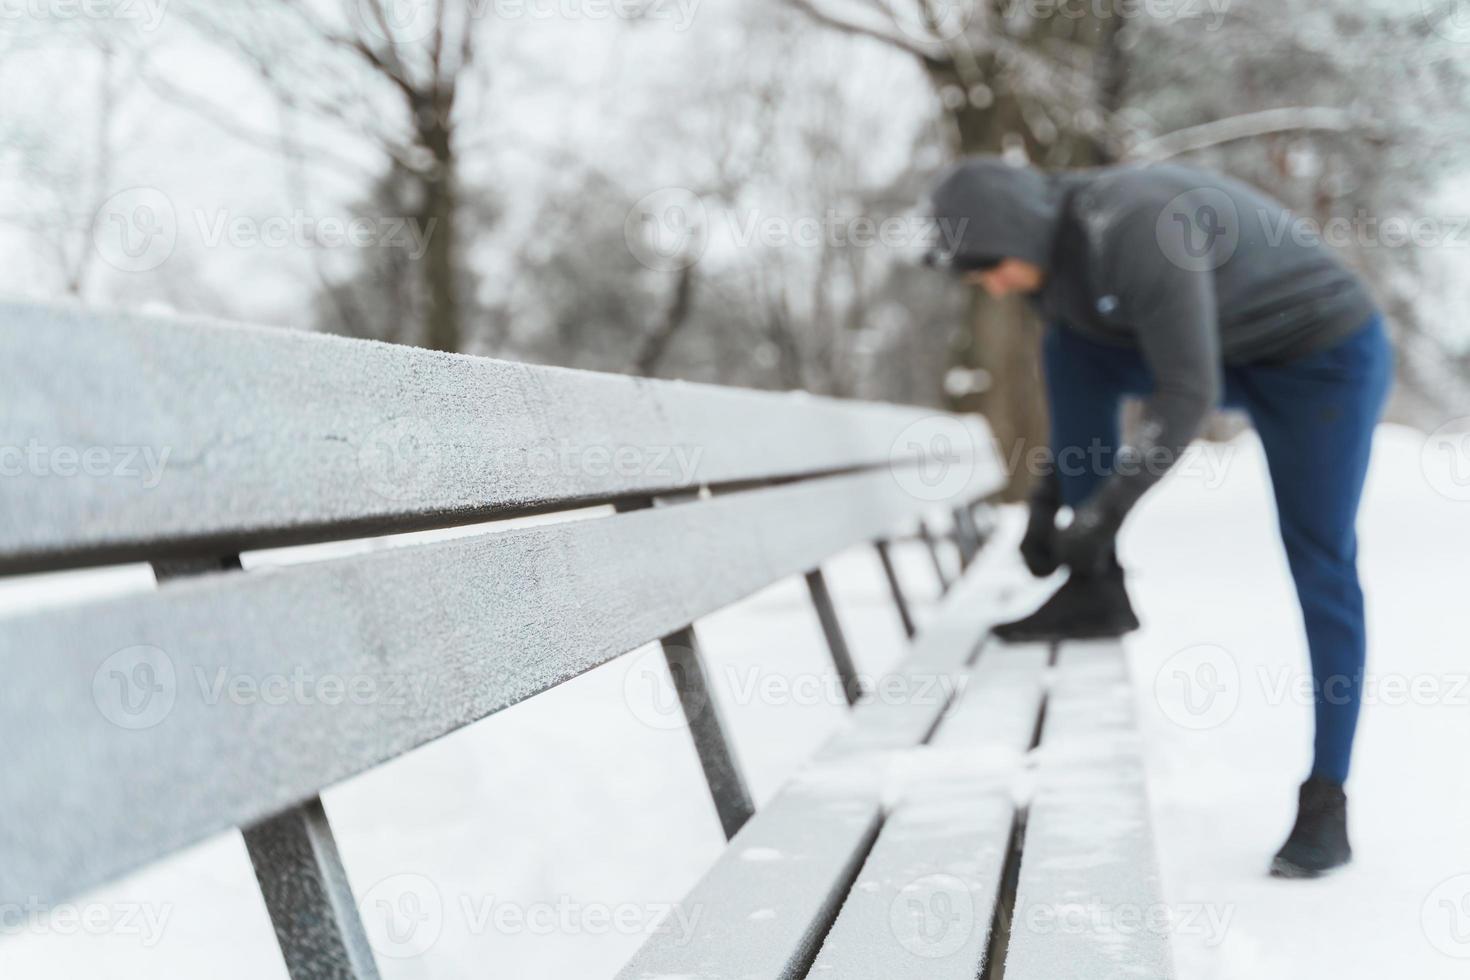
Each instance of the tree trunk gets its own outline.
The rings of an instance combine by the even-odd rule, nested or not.
[[[459,352],[464,342],[460,296],[460,260],[455,219],[457,207],[456,171],[449,127],[436,121],[420,130],[420,140],[433,158],[432,168],[422,178],[422,205],[417,216],[422,234],[427,235],[426,247],[420,263],[426,308],[425,346],[442,351]]]
[[[1001,496],[1007,500],[1024,499],[1033,478],[1032,451],[1048,445],[1047,418],[1039,359],[1040,322],[1024,299],[994,301],[977,289],[971,303],[969,344],[953,352],[954,365],[975,371],[982,382],[975,391],[950,397],[955,411],[983,413],[990,424],[1010,478]],[[1084,166],[1107,162],[1106,153],[1097,141],[1059,126],[1054,137],[1042,143],[1023,118],[1021,102],[995,81],[1001,75],[992,58],[981,58],[982,74],[991,87],[977,96],[955,72],[952,64],[929,64],[931,80],[941,95],[968,92],[949,113],[961,156],[999,152],[1020,140],[1030,160],[1043,167]],[[1115,100],[1117,75],[1113,40],[1117,17],[1093,15],[1040,20],[1027,43],[1039,45],[1058,36],[1095,54],[1100,99]]]

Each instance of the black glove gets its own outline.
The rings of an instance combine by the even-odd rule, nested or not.
[[[1056,526],[1055,519],[1060,506],[1060,492],[1055,474],[1042,476],[1029,501],[1029,517],[1026,531],[1020,546],[1020,551],[1027,568],[1035,577],[1044,578],[1055,572],[1060,566],[1055,547]]]
[[[1056,532],[1054,549],[1059,561],[1072,569],[1074,573],[1085,575],[1102,574],[1112,557],[1123,515],[1109,506],[1107,495],[1099,494],[1076,510],[1072,521],[1068,526]]]

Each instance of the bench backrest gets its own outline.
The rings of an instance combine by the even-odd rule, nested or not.
[[[273,329],[0,304],[0,486],[0,574],[152,561],[161,581],[189,571],[235,570],[163,583],[157,590],[0,619],[0,743],[8,748],[0,784],[0,901],[59,900],[230,827],[252,828],[294,812],[307,839],[326,831],[315,798],[323,789],[639,647],[684,631],[697,619],[855,544],[883,540],[936,509],[961,510],[997,489],[1003,478],[983,421],[920,409],[568,371]],[[259,571],[238,571],[241,551],[456,525],[597,504],[617,504],[619,515],[516,528]]]

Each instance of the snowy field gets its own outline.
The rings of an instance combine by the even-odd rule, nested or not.
[[[1145,629],[1129,641],[1168,905],[1181,913],[1174,939],[1180,977],[1191,980],[1408,977],[1433,980],[1470,976],[1470,795],[1462,761],[1470,739],[1470,669],[1462,621],[1470,506],[1433,488],[1464,489],[1437,465],[1418,434],[1387,427],[1381,433],[1362,524],[1364,576],[1370,600],[1372,689],[1350,793],[1357,864],[1335,878],[1313,883],[1273,881],[1264,870],[1293,817],[1295,787],[1306,769],[1310,709],[1299,688],[1306,657],[1256,444],[1248,434],[1154,494],[1131,525],[1123,545]],[[658,655],[633,654],[334,790],[325,796],[386,979],[579,980],[610,976],[720,851],[721,837],[688,736],[671,723]],[[0,917],[0,975],[13,980],[270,979],[286,976],[238,836],[231,833],[42,917]],[[791,580],[699,625],[756,802],[765,801],[843,717],[815,619],[800,582]],[[875,557],[865,548],[833,561],[827,570],[861,671],[880,672],[901,653],[902,636]],[[151,587],[146,568],[14,582],[0,588],[0,613],[70,594]],[[917,548],[897,554],[921,616],[937,598],[933,571]],[[1016,603],[1037,593],[1017,566]]]

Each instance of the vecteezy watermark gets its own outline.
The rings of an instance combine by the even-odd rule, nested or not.
[[[164,720],[172,710],[178,693],[177,675],[173,661],[164,650],[149,645],[137,645],[117,651],[105,659],[94,673],[92,685],[93,701],[106,719],[121,728],[134,731],[152,728]]]
[[[1365,672],[1359,677],[1345,674],[1335,674],[1317,677],[1298,668],[1257,666],[1257,678],[1266,704],[1273,706],[1290,703],[1305,707],[1316,704],[1345,705],[1356,701],[1368,706],[1401,707],[1470,707],[1470,673],[1423,673],[1417,674]]]
[[[889,928],[902,947],[916,956],[925,959],[939,959],[953,955],[966,945],[976,930],[976,914],[972,887],[959,877],[948,873],[931,873],[904,884],[889,904]]]
[[[1422,13],[1425,21],[1434,32],[1444,38],[1456,43],[1470,43],[1470,0],[1420,0]]]
[[[47,903],[35,896],[25,902],[0,902],[0,936],[41,935],[74,936],[78,935],[135,937],[143,948],[153,948],[160,942],[175,908],[171,903],[114,902]]]
[[[201,243],[208,248],[227,246],[238,249],[262,248],[303,250],[308,249],[375,248],[402,249],[414,261],[422,259],[437,225],[437,217],[424,221],[412,216],[354,216],[312,215],[300,209],[285,215],[235,215],[226,210],[210,212],[200,209],[193,212],[194,224]]]
[[[463,29],[471,29],[475,21],[491,19],[514,21],[586,20],[590,21],[623,20],[669,25],[676,32],[686,32],[692,25],[702,0],[460,0],[468,23]],[[358,0],[357,18],[364,28],[379,39],[395,44],[408,45],[423,42],[439,27],[443,6],[438,0]]]
[[[1218,270],[1232,257],[1239,244],[1241,233],[1240,215],[1232,198],[1222,190],[1210,187],[1188,189],[1167,202],[1156,219],[1155,228],[1156,241],[1164,257],[1174,265],[1187,271],[1200,272]]]
[[[1154,678],[1154,697],[1164,715],[1180,727],[1197,731],[1215,728],[1227,722],[1235,713],[1241,698],[1241,673],[1235,657],[1226,648],[1212,644],[1199,644],[1177,651],[1162,664]]]
[[[436,485],[439,481],[442,450],[435,429],[426,421],[418,417],[405,416],[388,420],[374,427],[359,444],[357,458],[359,473],[370,488],[381,497],[390,500],[402,500],[420,498]]]
[[[654,191],[639,199],[629,211],[624,223],[624,240],[631,254],[643,266],[657,272],[677,272],[691,267],[703,257],[709,242],[709,213],[702,198],[687,188],[672,187]]]
[[[689,683],[683,672],[694,669],[691,650],[676,646],[663,656],[659,647],[649,647],[630,657],[624,680],[624,699],[633,715],[651,728],[667,731],[684,730],[709,707],[707,685]],[[817,672],[773,670],[760,665],[724,664],[715,675],[728,703],[738,706],[828,706],[846,708],[849,704],[842,678],[835,671]],[[876,703],[891,706],[944,706],[962,695],[968,674],[908,671],[877,675],[858,673],[855,677],[861,703]]]
[[[933,502],[951,499],[968,487],[975,473],[977,448],[973,431],[955,416],[936,414],[921,418],[907,425],[894,439],[889,452],[889,469],[899,486],[916,499]]]
[[[1194,442],[1177,454],[1167,447],[1156,446],[1145,452],[1119,453],[1117,447],[1106,445],[1096,438],[1086,446],[1069,446],[1055,453],[1048,447],[1036,445],[1033,441],[1016,439],[1001,454],[1007,473],[1022,471],[1032,476],[1041,476],[1056,472],[1063,476],[1149,474],[1159,478],[1167,474],[1201,481],[1205,489],[1217,489],[1224,484],[1239,449],[1235,443]]]
[[[1154,679],[1154,696],[1165,716],[1180,727],[1196,731],[1215,728],[1231,720],[1249,686],[1252,695],[1267,707],[1362,704],[1366,706],[1427,708],[1431,707],[1470,708],[1470,672],[1443,672],[1405,673],[1365,671],[1359,674],[1339,673],[1319,676],[1300,666],[1258,664],[1250,675],[1243,673],[1236,657],[1226,648],[1213,644],[1198,644],[1176,652],[1161,665]]]
[[[1427,482],[1440,495],[1455,501],[1470,501],[1470,415],[1451,420],[1437,428],[1426,438],[1421,450],[1421,469]]]
[[[428,673],[349,674],[312,671],[298,665],[286,671],[267,672],[259,675],[231,671],[223,666],[210,670],[196,665],[192,670],[202,704],[212,706],[221,704],[278,706],[289,705],[361,706],[374,705],[422,709],[427,705],[438,678]]]
[[[150,490],[156,488],[162,481],[171,451],[171,447],[137,446],[51,446],[31,438],[24,446],[0,444],[0,477],[32,476],[37,477],[109,479],[139,481],[142,487]]]
[[[601,478],[616,477],[624,479],[653,478],[670,486],[689,487],[694,485],[706,449],[702,446],[683,444],[576,443],[563,439],[555,445],[539,445],[526,449],[497,450],[493,455],[497,465],[514,467],[520,472],[540,476],[571,477],[588,476]]]
[[[211,707],[222,705],[279,707],[288,705],[337,707],[375,705],[406,709],[403,713],[425,711],[439,678],[432,673],[344,673],[312,670],[301,664],[284,670],[248,673],[221,666],[210,668],[196,664],[181,674],[170,654],[155,646],[139,645],[117,651],[105,659],[92,676],[93,701],[106,719],[121,728],[137,731],[157,726],[173,712],[180,696],[186,694],[202,706]]]
[[[1377,215],[1361,208],[1351,216],[1336,216],[1322,220],[1298,214],[1261,212],[1259,216],[1263,240],[1273,248],[1288,240],[1303,246],[1325,245],[1336,248],[1465,248],[1470,247],[1470,215],[1415,215],[1401,214]]]
[[[1430,944],[1443,955],[1458,959],[1470,959],[1470,872],[1447,878],[1431,891],[1421,906],[1421,927]]]
[[[373,950],[387,959],[412,959],[430,951],[447,930],[470,935],[539,936],[604,935],[643,936],[668,933],[679,946],[691,942],[701,917],[702,907],[666,902],[590,902],[566,894],[544,901],[522,901],[465,892],[447,894],[431,879],[417,872],[392,875],[375,883],[363,896],[358,906]]]
[[[661,272],[681,271],[702,260],[718,230],[719,240],[736,249],[764,248],[768,250],[855,249],[879,248],[918,255],[936,249],[952,254],[962,238],[969,220],[948,221],[914,214],[879,217],[830,209],[821,213],[774,213],[755,208],[718,208],[689,188],[669,187],[647,194],[633,205],[625,219],[624,238],[631,255],[643,266]]]
[[[1126,937],[1138,935],[1198,937],[1207,948],[1217,946],[1225,940],[1236,910],[1234,905],[1206,903],[1116,903],[1094,896],[1062,903],[1024,903],[1017,908],[1012,928],[1046,936],[1069,935],[1111,936]]]
[[[94,215],[91,232],[94,248],[104,261],[123,272],[140,273],[158,269],[176,252],[181,232],[191,231],[200,247],[246,249],[401,249],[414,261],[424,257],[438,219],[421,220],[415,216],[365,215],[314,215],[299,209],[280,215],[243,215],[224,210],[193,209],[183,221],[171,199],[154,187],[136,187],[119,192],[106,200]]]
[[[0,22],[28,20],[61,24],[81,21],[127,23],[135,25],[140,31],[150,32],[157,29],[162,22],[170,0],[0,0]]]
[[[623,693],[625,702],[635,717],[650,728],[662,731],[684,730],[708,708],[708,689],[706,685],[690,682],[684,671],[699,668],[689,665],[696,653],[688,648],[671,644],[666,648],[656,645],[649,646],[629,657],[624,677]]]
[[[134,187],[115,194],[106,200],[95,214],[92,226],[93,247],[104,261],[123,272],[140,273],[158,269],[173,253],[178,239],[178,217],[172,201],[158,189],[149,187]]]

